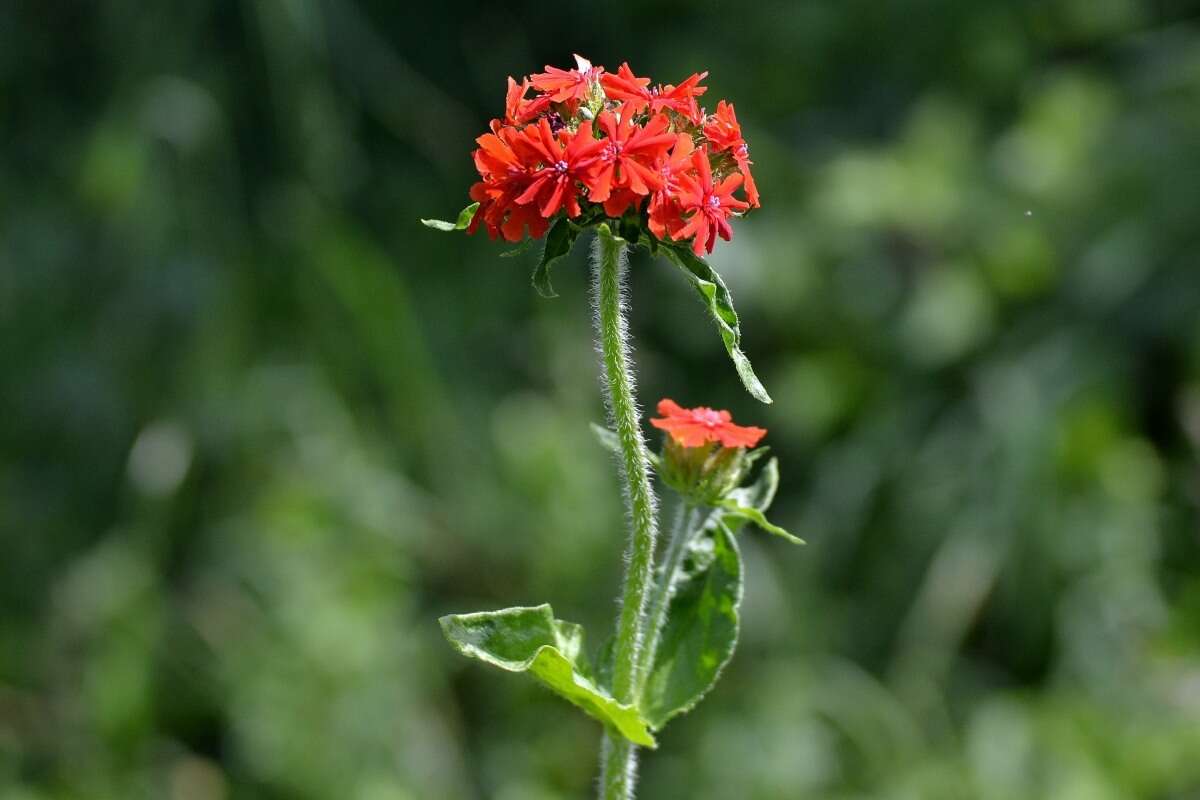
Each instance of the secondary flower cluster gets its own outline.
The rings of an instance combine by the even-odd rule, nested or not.
[[[504,119],[493,120],[489,132],[478,138],[474,161],[482,180],[471,186],[470,197],[480,205],[467,231],[474,232],[482,222],[493,239],[501,236],[510,241],[542,237],[559,212],[572,219],[590,211],[617,218],[631,211],[641,214],[646,227],[656,238],[690,242],[696,255],[712,252],[717,236],[729,241],[732,232],[728,219],[759,205],[759,196],[750,169],[752,163],[732,105],[722,100],[710,115],[696,102],[708,89],[700,84],[707,72],[692,75],[677,85],[652,84],[649,78],[636,76],[626,62],[613,74],[576,55],[577,69],[565,70],[550,67],[519,82],[509,77]],[[745,200],[733,195],[741,187]]]
[[[669,399],[662,399],[656,407],[661,417],[649,419],[652,425],[666,432],[660,463],[660,474],[664,482],[682,494],[700,503],[715,503],[741,484],[755,458],[746,449],[755,447],[768,432],[763,428],[735,425],[728,411],[702,407],[687,409]]]

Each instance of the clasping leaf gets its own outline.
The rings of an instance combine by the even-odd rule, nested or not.
[[[443,616],[439,621],[447,640],[462,654],[510,672],[528,673],[553,691],[636,744],[653,748],[656,744],[645,720],[636,708],[619,702],[592,680],[583,651],[583,631],[582,626],[554,619],[551,606],[545,604],[535,607],[516,607],[497,611]]]
[[[642,698],[643,713],[655,730],[659,730],[673,717],[692,709],[713,686],[734,652],[739,630],[738,611],[744,590],[740,553],[732,533],[719,520],[701,531],[691,543],[682,567],[672,578],[672,598],[653,665],[646,678]]]

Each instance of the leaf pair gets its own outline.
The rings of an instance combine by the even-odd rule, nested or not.
[[[656,658],[645,681],[640,708],[619,702],[596,681],[582,651],[583,632],[581,626],[555,619],[550,605],[446,616],[439,619],[446,638],[462,654],[511,672],[525,673],[635,744],[652,748],[658,746],[651,730],[659,730],[672,718],[693,708],[709,691],[732,656],[739,631],[738,609],[743,595],[743,575],[740,555],[732,532],[722,523],[704,528],[690,543],[688,553],[677,573],[671,577],[673,593]]]
[[[528,673],[556,693],[638,745],[655,748],[656,742],[649,730],[647,722],[635,707],[620,703],[594,681],[582,648],[583,631],[581,626],[555,619],[551,607],[544,604],[536,607],[517,607],[497,611],[444,616],[439,620],[446,638],[462,654],[511,672]]]

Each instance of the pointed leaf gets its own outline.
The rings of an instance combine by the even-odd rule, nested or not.
[[[782,528],[768,521],[762,511],[755,507],[743,505],[736,499],[732,497],[726,497],[718,502],[719,507],[734,516],[741,517],[752,522],[764,530],[768,532],[786,539],[794,544],[805,544],[804,540],[799,538]]]
[[[674,578],[673,593],[653,667],[647,677],[642,700],[643,713],[654,729],[659,730],[673,717],[692,709],[712,687],[733,654],[739,630],[738,612],[743,592],[743,579],[740,555],[734,537],[726,526],[719,524],[702,530],[692,542],[683,566]]]
[[[553,225],[548,232],[542,257],[534,271],[532,278],[533,285],[540,295],[547,298],[557,297],[550,280],[550,268],[557,261],[569,253],[580,230],[564,216],[559,218]]]
[[[765,513],[772,503],[778,488],[779,480],[778,459],[773,457],[762,468],[753,483],[738,488],[728,493],[726,498],[734,501],[738,506],[750,508]],[[755,459],[767,451],[768,447],[761,447],[747,454],[748,459]],[[736,531],[736,527],[731,525],[733,514],[717,511],[725,517],[725,524]],[[740,527],[743,518],[737,518],[736,525]]]
[[[469,205],[462,210],[458,216],[457,221],[453,223],[435,219],[423,219],[419,220],[426,226],[437,230],[449,232],[467,229],[479,207],[480,203],[476,202]]]
[[[750,394],[761,402],[770,404],[772,400],[755,374],[749,361],[740,348],[741,333],[738,319],[728,290],[720,276],[707,262],[696,256],[686,244],[659,242],[659,248],[689,279],[705,304],[717,326],[727,351],[744,386]]]
[[[439,621],[447,639],[460,653],[508,671],[529,673],[550,689],[638,745],[655,748],[656,743],[643,718],[635,707],[620,703],[592,680],[582,649],[583,631],[581,626],[554,619],[551,606],[545,604],[535,607],[518,607],[489,612],[443,616]]]

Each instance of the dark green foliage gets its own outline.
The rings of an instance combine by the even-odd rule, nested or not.
[[[744,350],[776,402],[765,407],[745,395],[690,292],[660,254],[631,257],[630,307],[643,411],[661,397],[730,409],[739,422],[764,426],[783,479],[769,517],[810,544],[796,549],[744,522],[736,535],[747,575],[737,653],[703,703],[667,726],[641,769],[643,798],[846,800],[852,798],[1190,798],[1200,794],[1196,677],[1200,672],[1200,553],[1196,533],[1200,422],[1200,70],[1200,29],[1184,3],[1134,0],[1014,2],[609,3],[600,14],[569,4],[157,3],[0,2],[0,796],[34,800],[76,798],[548,800],[591,796],[599,726],[535,682],[470,663],[445,645],[437,615],[548,599],[598,645],[611,630],[623,519],[610,455],[596,448],[585,422],[600,418],[582,246],[553,266],[558,299],[543,302],[528,285],[542,245],[512,259],[483,234],[446,236],[415,220],[466,205],[474,140],[503,109],[504,78],[584,56],[673,80],[708,68],[710,95],[735,100],[764,202],[709,259],[736,298]]]

